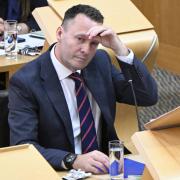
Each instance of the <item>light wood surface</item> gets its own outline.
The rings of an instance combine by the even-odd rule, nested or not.
[[[15,61],[15,59],[10,60],[12,59],[7,59],[6,56],[0,56],[0,72],[9,72],[9,77],[18,69],[28,62],[29,62],[36,58],[38,56],[26,56],[18,55],[18,57]]]
[[[106,175],[93,175],[86,180],[110,180],[110,176],[108,174]],[[67,174],[67,172],[59,172],[61,171],[57,172],[60,178],[61,178]]]
[[[151,30],[141,31],[130,33],[126,33],[118,35],[121,40],[128,48],[132,49],[135,54],[138,58],[138,59],[142,60],[151,46],[154,38],[157,37],[156,33],[153,29]],[[154,67],[154,65],[156,61],[158,50],[158,46],[159,46],[158,42],[158,38],[155,43],[154,47],[151,52],[147,58],[144,62],[146,65],[149,71],[152,71]],[[111,57],[113,64],[114,64],[118,67],[118,63],[114,54],[112,51],[104,47],[100,46],[99,45],[99,49],[103,49],[107,50]]]
[[[157,129],[162,129],[171,127],[175,127],[179,126],[180,128],[180,106],[171,111],[166,113],[155,119],[145,124],[145,128],[148,129],[154,130]]]
[[[176,124],[180,122],[180,115],[179,117],[180,108],[176,108],[170,112],[165,114],[164,115],[149,123],[148,123],[147,127],[150,129],[161,129],[159,130],[148,130],[140,132],[136,132],[132,137],[133,142],[135,145],[140,155],[143,159],[153,179],[162,180],[166,180],[170,179],[172,180],[176,180],[180,179],[180,127]],[[171,127],[172,125],[173,124],[168,122],[171,121],[178,127]]]
[[[153,179],[148,169],[145,167],[143,174],[141,178],[141,180],[153,180]]]
[[[36,8],[32,13],[36,20],[39,26],[45,35],[45,37],[49,45],[50,45],[55,42],[56,42],[56,32],[57,28],[61,25],[62,20],[61,19],[53,10],[53,9],[48,6],[44,6],[46,7]],[[47,17],[50,20],[48,21],[47,22]]]
[[[8,82],[11,76],[20,68],[27,63],[31,61],[37,57],[38,56],[29,56],[19,55],[18,54],[17,59],[7,59],[6,56],[2,55],[1,57],[0,55],[0,72],[5,72],[6,74],[6,87],[8,87]]]
[[[153,178],[157,180],[180,179],[180,137],[180,127],[175,127],[177,128],[171,128],[155,131],[151,131],[149,130],[141,132],[136,132],[133,136],[132,138],[135,145],[139,152],[142,156],[148,169],[151,174]]]
[[[107,174],[103,175],[93,175],[86,180],[110,180],[110,176]],[[144,162],[141,156],[137,155],[131,155],[133,154],[129,155],[126,155],[125,157],[142,163]],[[67,174],[67,171],[58,171],[60,172],[57,171],[58,174],[61,178]],[[146,174],[142,176],[148,177],[146,175]],[[146,179],[141,179],[144,180],[148,180]]]
[[[177,74],[180,74],[180,38],[179,34],[180,30],[180,25],[179,21],[180,13],[179,9],[180,5],[180,1],[178,0],[143,0],[145,1],[139,0],[131,0],[141,11],[150,21],[154,26],[157,33],[159,37],[160,45],[159,51],[157,59],[157,64],[161,67]]]
[[[0,148],[0,179],[3,180],[59,180],[59,176],[58,175],[50,165],[40,154],[33,145],[21,145],[17,146],[4,148]]]
[[[0,175],[0,179],[5,180],[56,180],[60,179],[67,174],[67,171],[55,171],[34,146],[29,144],[23,144],[25,145],[9,146],[11,147],[0,148],[0,167],[1,171]],[[92,176],[87,179],[89,180],[110,180],[110,176],[107,174],[103,175],[92,175]],[[137,160],[135,161],[143,162],[140,156],[129,155],[125,157],[127,157],[130,159]]]
[[[69,0],[64,0],[58,1],[52,0],[48,0],[49,5],[53,8],[61,18],[64,17],[64,14],[66,10],[70,7],[74,5],[81,4],[87,4],[95,7],[100,10],[104,17],[104,25],[109,26],[117,32],[115,33],[124,33],[148,29],[152,29],[154,27],[134,5],[130,0],[113,0],[109,1],[99,0],[75,0],[77,1]]]
[[[174,73],[180,75],[180,46],[178,47],[179,46],[174,46],[169,44],[160,42],[159,53],[158,51],[157,61],[157,65],[162,68]]]

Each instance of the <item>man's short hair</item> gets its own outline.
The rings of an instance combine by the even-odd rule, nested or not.
[[[62,25],[63,25],[69,20],[74,18],[79,14],[83,14],[90,18],[90,19],[96,21],[94,22],[103,23],[104,18],[100,11],[97,9],[93,7],[88,5],[79,4],[74,6],[73,6],[66,11],[64,17],[63,22],[62,20]]]

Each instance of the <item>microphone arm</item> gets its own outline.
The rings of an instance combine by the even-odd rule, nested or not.
[[[140,123],[140,119],[138,109],[137,100],[136,95],[134,89],[133,83],[132,79],[129,79],[128,81],[131,87],[133,97],[134,101],[135,108],[137,121],[138,121],[138,128],[140,131],[141,128]]]
[[[135,93],[133,83],[130,72],[129,71],[127,72],[128,76],[128,81],[131,87],[133,97],[134,101],[135,108],[137,120],[138,120],[138,127],[140,131],[141,128],[140,123],[140,119],[138,109],[136,94]],[[158,39],[157,35],[154,35],[153,39],[150,46],[144,56],[141,60],[143,63],[145,62],[151,53],[153,49],[154,49],[156,44],[158,40]]]

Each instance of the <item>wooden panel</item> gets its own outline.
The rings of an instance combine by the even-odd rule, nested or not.
[[[153,179],[148,169],[145,167],[143,174],[141,178],[141,180],[153,180]]]
[[[168,70],[175,73],[180,74],[180,35],[179,37],[180,29],[180,25],[179,21],[180,13],[180,1],[178,0],[146,0],[131,0],[141,11],[150,21],[154,26],[159,38],[160,43],[159,54],[157,58],[157,63],[159,66]]]
[[[162,129],[171,127],[175,127],[180,126],[180,106],[171,111],[166,113],[155,119],[145,124],[145,128],[148,129],[154,130],[155,129]]]
[[[109,174],[106,174],[102,175],[91,175],[91,176],[86,179],[88,180],[110,180],[110,178]],[[136,161],[143,163],[143,162],[142,158],[138,155],[129,155],[125,156],[126,158]],[[61,178],[66,175],[67,175],[67,171],[57,171],[58,174],[60,178]],[[145,180],[153,180],[151,179],[142,179]],[[130,177],[133,179],[136,179],[136,177],[132,178],[134,177]],[[148,178],[147,174],[146,176],[142,176],[146,178],[147,176]]]
[[[135,107],[130,105],[123,104],[119,104],[117,103],[116,111],[115,126],[118,137],[123,141],[126,148],[132,152],[130,153],[137,154],[137,151],[134,145],[131,140],[132,135],[136,132],[139,131],[138,128],[138,123],[135,110]]]
[[[49,6],[45,6],[47,7],[36,8],[32,13],[36,20],[39,26],[45,35],[46,39],[50,45],[55,42],[56,42],[56,32],[57,28],[61,25],[61,19]],[[47,20],[48,18],[48,22]]]
[[[110,180],[110,176],[107,174],[105,175],[93,175],[87,178],[87,180]],[[65,171],[61,171],[57,172],[60,178],[62,179],[63,176],[67,175],[67,172]]]
[[[7,72],[8,74],[7,80],[9,80],[10,77],[20,68],[27,63],[31,61],[37,57],[38,56],[30,56],[18,55],[17,60],[12,60],[8,59],[4,56],[0,56],[0,72]]]
[[[64,17],[64,14],[67,9],[73,5],[80,4],[88,4],[93,6],[100,10],[105,18],[105,20],[104,25],[109,26],[117,32],[115,33],[123,33],[142,30],[149,29],[153,29],[153,26],[144,16],[134,5],[130,0],[113,0],[109,1],[99,0],[75,0],[77,1],[69,0],[59,0],[61,1],[48,0],[49,5],[59,14],[61,18]]]
[[[158,54],[157,57],[157,63],[159,67],[163,68],[172,72],[176,74],[180,75],[180,46],[178,47],[170,45],[171,44],[160,43],[159,48]]]
[[[36,180],[34,179],[41,180],[59,180],[59,177],[52,167],[50,165],[42,156],[33,145],[21,145],[17,146],[13,146],[5,148],[0,148],[0,170],[1,168],[0,175],[0,179],[3,180]]]
[[[149,71],[152,71],[153,68],[156,60],[159,43],[158,45],[158,39],[155,38],[157,37],[155,30],[147,30],[145,31],[134,32],[132,33],[120,34],[119,37],[124,44],[129,48],[133,50],[133,51],[140,60],[142,60],[147,53],[155,39],[156,39],[155,41],[154,47],[151,52],[147,58],[144,63],[145,63]],[[108,49],[101,46],[101,45],[97,48],[107,50],[110,55],[113,62],[113,64],[118,65],[116,58],[114,54],[111,50]]]
[[[137,148],[140,154],[142,155],[146,165],[151,174],[153,178],[157,180],[161,179],[163,180],[167,179],[171,179],[171,180],[180,178],[180,137],[180,128],[170,128],[168,129],[156,131],[148,131],[138,132],[133,135],[133,141]]]

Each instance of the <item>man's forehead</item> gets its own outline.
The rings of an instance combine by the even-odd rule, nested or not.
[[[77,36],[84,38],[88,38],[88,37],[87,33],[83,32],[77,32],[76,35]]]
[[[97,24],[101,24],[102,26],[102,23],[97,22],[92,19],[86,15],[82,13],[77,14],[74,18],[70,19],[67,19],[65,23],[65,25],[71,26],[76,23],[81,25],[88,24],[90,23],[91,25],[91,23],[99,25]]]

